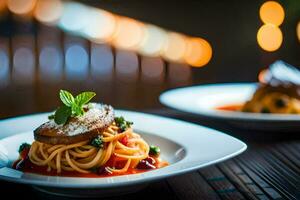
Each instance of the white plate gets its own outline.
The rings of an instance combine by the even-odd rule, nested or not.
[[[134,129],[142,135],[148,143],[160,146],[162,154],[162,158],[170,162],[169,166],[144,173],[104,178],[82,178],[60,177],[46,176],[21,172],[11,168],[11,163],[18,157],[17,150],[21,142],[31,142],[33,139],[32,130],[42,123],[47,120],[48,114],[40,114],[21,117],[0,121],[1,137],[5,139],[0,140],[0,179],[18,183],[28,184],[38,186],[40,190],[49,192],[75,196],[80,195],[99,195],[99,192],[103,194],[108,191],[117,194],[131,187],[131,189],[137,189],[139,185],[167,177],[180,174],[219,162],[225,160],[241,153],[246,149],[246,145],[242,142],[230,136],[212,129],[181,121],[142,113],[117,110],[116,115],[123,116],[127,119],[134,122]],[[89,189],[94,188],[94,190]]]
[[[224,84],[215,84],[194,86],[170,90],[163,93],[160,97],[160,102],[165,105],[178,110],[212,118],[224,120],[240,127],[262,130],[275,131],[297,131],[300,127],[300,115],[288,114],[271,114],[249,113],[230,111],[224,111],[216,109],[217,107],[235,104],[242,104],[251,98],[256,89],[257,85],[256,83],[228,83]]]

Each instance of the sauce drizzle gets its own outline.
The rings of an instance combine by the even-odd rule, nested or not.
[[[145,172],[161,168],[166,166],[170,164],[166,163],[168,162],[162,161],[158,158],[154,157],[149,157],[144,160],[151,158],[150,159],[156,160],[154,164],[153,164],[155,168],[151,169],[151,168],[146,169],[130,168],[124,173],[114,173],[112,174],[105,170],[105,166],[97,169],[95,169],[95,172],[87,173],[81,173],[74,171],[65,171],[63,170],[59,175],[55,170],[47,171],[47,166],[38,166],[32,163],[27,156],[27,157],[23,159],[21,158],[14,162],[13,167],[12,165],[13,168],[27,173],[31,173],[49,176],[73,177],[92,178],[100,178],[117,176],[124,175],[136,174]],[[114,161],[112,158],[107,164],[106,166],[110,166]]]
[[[234,105],[229,105],[221,106],[216,108],[217,110],[226,111],[241,111],[241,110],[243,106],[244,105],[236,104],[232,104]]]

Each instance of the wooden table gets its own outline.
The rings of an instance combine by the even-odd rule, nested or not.
[[[161,181],[150,183],[148,187],[136,193],[108,198],[105,199],[126,199],[156,199],[156,198],[180,200],[186,199],[190,200],[197,199],[203,199],[207,200],[214,199],[226,199],[230,200],[243,199],[300,199],[300,142],[295,135],[297,133],[285,133],[285,141],[282,140],[280,134],[268,133],[267,137],[262,132],[260,136],[250,135],[246,130],[242,131],[231,127],[221,122],[211,121],[207,119],[200,119],[194,116],[187,116],[182,113],[166,109],[160,109],[158,110],[144,110],[144,111],[194,122],[201,121],[201,124],[215,127],[242,139],[247,142],[249,146],[247,151],[241,155],[216,165],[208,167],[186,174],[169,178]],[[46,195],[36,191],[29,186],[20,185],[4,182],[0,182],[0,186],[2,195],[7,195],[11,197],[26,197],[32,199],[64,199],[66,198]],[[268,140],[262,138],[272,138]]]

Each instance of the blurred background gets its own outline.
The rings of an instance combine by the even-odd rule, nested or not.
[[[90,0],[74,1],[52,0],[0,0],[0,119],[22,114],[50,111],[59,105],[58,91],[63,88],[76,93],[85,90],[97,91],[96,101],[110,104],[117,108],[147,111],[149,109],[159,109],[163,106],[157,101],[160,93],[171,88],[200,84],[224,82],[255,82],[259,71],[277,59],[281,59],[295,66],[300,66],[300,0],[273,1],[255,0],[250,1],[242,0],[221,1],[213,0],[180,0],[176,1],[166,0]]]

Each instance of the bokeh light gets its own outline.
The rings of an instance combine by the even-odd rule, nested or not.
[[[19,47],[14,51],[13,60],[13,64],[12,77],[14,82],[18,84],[30,84],[33,82],[34,78],[35,62],[35,58],[33,53],[33,49],[26,47]]]
[[[297,25],[296,32],[297,32],[297,36],[300,43],[300,20]]]
[[[7,7],[6,0],[0,0],[0,11],[3,12]],[[2,13],[1,12],[1,14],[2,14]]]
[[[92,43],[91,48],[90,58],[91,64],[91,74],[93,78],[102,81],[109,81],[113,78],[114,64],[114,56],[111,47],[105,44],[98,44]]]
[[[265,24],[259,29],[257,35],[257,39],[259,46],[263,49],[267,51],[274,51],[280,48],[281,45],[283,40],[283,36],[281,30],[277,26],[270,24]]]
[[[89,15],[90,9],[82,4],[73,2],[65,2],[63,5],[63,12],[61,17],[59,20],[59,26],[63,29],[69,31],[78,31],[84,28],[89,22]]]
[[[117,78],[125,82],[135,82],[138,78],[139,66],[139,62],[137,54],[131,51],[121,50],[117,50],[116,52],[115,63],[115,67]]]
[[[42,23],[51,24],[55,23],[59,19],[62,14],[63,6],[61,1],[59,0],[41,0],[37,2],[34,14],[37,19],[38,20],[42,22]]]
[[[142,57],[141,62],[141,68],[142,80],[148,82],[156,84],[160,84],[161,81],[163,81],[165,70],[164,62],[161,58],[157,57]]]
[[[66,75],[67,79],[74,80],[85,80],[88,74],[88,70],[89,58],[87,51],[82,45],[78,44],[71,44],[67,49],[65,53],[65,65]]]
[[[7,5],[10,11],[16,14],[26,14],[32,11],[37,1],[38,0],[7,0]]]
[[[116,18],[111,13],[98,9],[92,9],[89,13],[89,20],[85,27],[81,30],[82,34],[86,36],[94,42],[99,43],[107,42],[107,41],[111,40],[112,37],[114,33],[116,26]]]
[[[54,82],[59,80],[62,78],[63,70],[63,57],[61,52],[57,47],[53,46],[46,46],[41,49],[39,56],[39,67],[40,65],[39,71],[40,79],[44,82]]]
[[[171,63],[173,62],[169,63],[168,68],[167,77],[172,84],[179,84],[185,82],[186,82],[191,79],[192,74],[191,69],[188,65],[180,63]]]
[[[268,71],[266,70],[268,69],[263,69],[260,73],[259,71],[258,79],[260,83],[266,83],[265,76]]]
[[[160,54],[164,46],[167,39],[167,33],[162,29],[153,25],[146,25],[145,28],[145,35],[143,40],[140,45],[140,48],[139,48],[142,54],[152,56],[156,56]]]
[[[187,44],[186,45],[186,40],[185,36],[182,35],[177,33],[171,32],[168,35],[167,41],[165,46],[163,50],[163,57],[169,60],[174,61],[182,61],[184,56]]]
[[[186,51],[184,57],[185,61],[192,66],[197,67],[201,67],[205,65],[211,60],[212,56],[212,48],[210,44],[205,40],[200,38],[192,38],[187,40],[187,46]]]
[[[121,17],[117,19],[117,27],[113,42],[118,48],[125,49],[136,49],[141,42],[144,36],[144,29],[143,24],[135,20],[127,18],[122,17],[121,19]]]
[[[8,54],[4,49],[0,48],[0,88],[2,88],[8,85],[10,77],[10,72],[9,59]]]
[[[266,24],[272,24],[277,26],[281,25],[284,19],[285,15],[283,7],[277,2],[273,1],[267,1],[261,6],[260,11],[260,17],[262,21]]]
[[[212,56],[212,48],[208,42],[200,38],[191,38],[182,34],[165,30],[157,26],[141,22],[130,18],[119,16],[101,9],[88,6],[81,3],[72,1],[54,0],[0,0],[0,7],[6,7],[6,2],[8,7],[13,13],[23,15],[28,13],[33,14],[38,21],[50,25],[57,26],[67,32],[70,32],[75,35],[84,37],[96,44],[107,43],[120,49],[125,50],[133,50],[143,55],[154,57],[160,57],[169,61],[180,62],[185,62],[193,66],[204,66],[209,62]],[[75,52],[78,52],[75,47]]]

